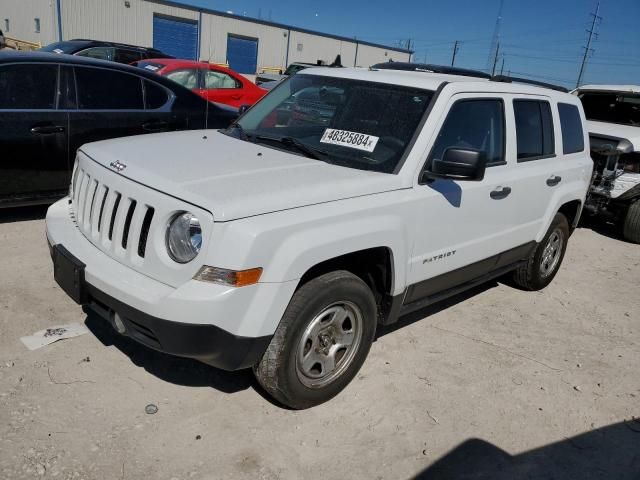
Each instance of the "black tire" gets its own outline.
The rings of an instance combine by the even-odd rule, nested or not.
[[[261,360],[254,368],[254,375],[262,387],[273,397],[282,404],[295,409],[304,409],[323,403],[337,395],[355,376],[366,359],[375,335],[377,309],[372,291],[360,278],[346,271],[335,271],[320,276],[308,282],[298,289],[292,298],[270,343]],[[301,339],[310,337],[309,329],[313,325],[321,325],[322,320],[318,320],[326,310],[336,307],[342,301],[361,314],[357,323],[361,332],[358,336],[358,344],[335,362],[337,376],[327,385],[310,387],[303,382],[308,381],[301,372],[299,356],[305,343]],[[321,346],[319,334],[310,347]],[[316,356],[325,352],[314,349]],[[324,374],[324,363],[321,368]]]
[[[623,233],[624,238],[629,241],[635,243],[640,243],[640,200],[637,200],[629,206],[625,219]]]
[[[533,291],[542,289],[549,285],[557,273],[562,263],[566,251],[567,243],[570,233],[569,225],[565,216],[557,212],[543,240],[538,244],[526,263],[514,271],[513,276],[513,280],[515,284],[524,289]],[[546,249],[550,243],[550,240],[553,234],[562,236],[561,241],[561,245],[558,250],[558,256],[553,265],[543,261],[543,257]],[[546,271],[548,265],[551,269]]]

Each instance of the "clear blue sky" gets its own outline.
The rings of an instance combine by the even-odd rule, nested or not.
[[[487,69],[492,37],[501,0],[407,0],[393,1],[349,0],[324,0],[313,2],[294,0],[281,0],[274,2],[255,0],[179,0],[185,3],[266,19],[295,26],[391,45],[411,39],[414,43],[415,61],[449,65],[455,39],[461,41],[455,66]],[[593,0],[504,0],[501,33],[501,50],[504,54],[504,74],[510,71],[513,76],[525,76],[573,87],[576,82],[587,34],[597,2]],[[602,0],[600,4],[600,20],[595,27],[599,35],[592,45],[593,51],[582,83],[627,83],[640,84],[640,0]],[[498,71],[503,61],[501,56],[498,63]]]

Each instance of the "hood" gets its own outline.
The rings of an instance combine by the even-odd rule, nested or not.
[[[592,121],[587,121],[587,127],[590,135],[602,135],[608,137],[613,137],[623,139],[627,139],[633,146],[634,151],[640,151],[640,126],[633,126],[602,122]]]
[[[95,161],[112,170],[111,163],[118,162],[125,165],[118,173],[132,180],[210,211],[216,221],[226,221],[273,212],[404,188],[400,176],[341,167],[287,152],[233,138],[213,130],[201,130],[145,135],[97,142],[84,145],[80,150]]]

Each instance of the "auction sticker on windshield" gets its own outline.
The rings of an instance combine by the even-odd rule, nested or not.
[[[345,147],[357,149],[369,152],[373,152],[380,137],[360,133],[334,129],[326,129],[323,134],[320,140],[321,143],[333,144]]]

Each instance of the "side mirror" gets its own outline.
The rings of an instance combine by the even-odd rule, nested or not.
[[[431,162],[430,169],[425,171],[423,175],[423,179],[430,179],[443,178],[455,180],[478,181],[483,180],[486,168],[486,156],[485,152],[470,149],[448,148],[443,153],[442,159],[435,159]]]
[[[250,105],[246,104],[244,104],[240,106],[238,111],[239,115],[241,115],[247,111],[250,107]]]

